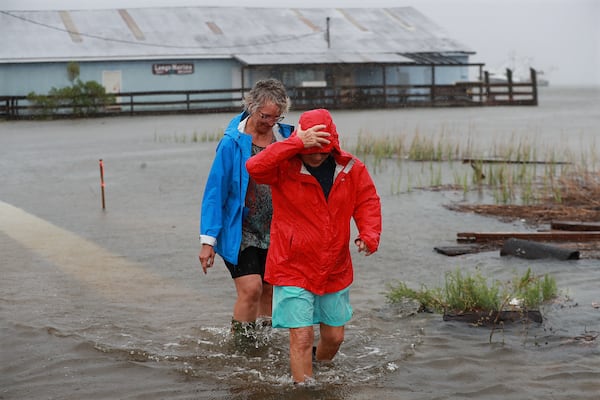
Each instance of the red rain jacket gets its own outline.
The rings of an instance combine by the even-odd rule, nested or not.
[[[298,154],[305,151],[302,140],[294,134],[286,140],[274,143],[247,161],[246,166],[249,173],[257,183],[269,184],[272,190],[273,214],[270,235],[270,245],[266,262],[265,280],[273,285],[301,287],[317,295],[335,292],[347,287],[353,282],[353,269],[349,246],[351,229],[350,224],[351,217],[355,220],[359,235],[372,254],[378,249],[381,230],[381,209],[380,200],[372,180],[364,164],[352,155],[340,149],[335,124],[322,129],[332,134],[332,152],[337,165],[334,181],[327,201],[319,183],[305,168]],[[300,123],[304,130],[315,124],[304,126],[301,116]]]

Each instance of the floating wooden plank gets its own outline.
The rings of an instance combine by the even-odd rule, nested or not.
[[[433,249],[441,254],[449,256],[455,256],[467,254],[476,253],[480,251],[480,248],[476,246],[438,246]]]
[[[600,241],[600,232],[565,231],[550,231],[546,232],[461,232],[457,233],[457,242],[477,242],[500,241],[504,241],[510,238],[538,241],[551,241],[574,242]]]
[[[600,231],[600,223],[592,222],[587,222],[565,221],[551,221],[551,229],[555,230],[570,231]]]
[[[579,259],[580,255],[579,251],[549,245],[537,242],[513,238],[509,238],[504,243],[500,251],[500,256],[514,256],[526,259],[539,259],[552,258],[560,260],[572,260]]]
[[[531,310],[527,311],[523,310],[512,311],[511,309],[506,311],[485,311],[475,312],[453,313],[446,313],[442,316],[444,321],[454,321],[465,322],[478,325],[492,325],[500,323],[508,323],[532,321],[540,324],[543,320],[541,313],[536,310]]]
[[[465,164],[521,164],[544,165],[568,165],[572,164],[571,162],[557,161],[546,161],[524,160],[512,160],[492,158],[490,159],[480,159],[466,158],[461,161]]]

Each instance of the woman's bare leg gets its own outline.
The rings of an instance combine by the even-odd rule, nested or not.
[[[331,361],[337,353],[344,339],[344,326],[337,327],[331,326],[321,323],[320,326],[320,338],[317,346],[316,355],[316,359],[319,361]]]
[[[295,383],[299,383],[304,382],[307,377],[312,377],[312,350],[314,338],[314,331],[312,326],[307,327],[295,328],[290,328],[290,364],[292,376]]]

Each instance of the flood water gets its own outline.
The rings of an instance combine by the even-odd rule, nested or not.
[[[353,251],[356,278],[350,293],[355,313],[347,327],[346,339],[332,365],[316,365],[314,387],[294,388],[289,377],[287,330],[261,330],[256,348],[241,350],[234,346],[228,333],[235,291],[222,260],[204,276],[198,261],[198,217],[203,188],[216,142],[194,142],[191,137],[217,133],[228,121],[230,114],[204,115],[112,118],[87,120],[0,122],[0,399],[466,399],[597,399],[600,392],[600,341],[581,337],[600,333],[600,289],[600,260],[585,258],[569,261],[535,260],[501,257],[497,251],[449,257],[434,252],[433,247],[456,245],[456,232],[530,230],[525,221],[502,222],[493,218],[449,211],[444,205],[463,200],[477,201],[477,196],[457,191],[421,190],[431,179],[425,167],[421,177],[400,178],[396,161],[372,169],[382,201],[384,226],[380,251],[367,259]],[[542,88],[539,107],[452,108],[333,112],[343,146],[350,150],[360,135],[444,137],[458,142],[471,141],[487,157],[497,145],[526,138],[542,148],[548,146],[573,154],[594,153],[600,126],[600,90]],[[402,280],[414,288],[443,286],[444,273],[460,269],[506,280],[527,270],[554,275],[563,300],[543,307],[544,323],[507,326],[494,332],[490,341],[490,329],[445,321],[437,314],[414,314],[411,307],[390,306],[384,297],[389,283]],[[102,210],[99,159],[104,161],[106,210]],[[299,114],[292,112],[286,120],[296,122]],[[443,170],[447,176],[462,174]]]

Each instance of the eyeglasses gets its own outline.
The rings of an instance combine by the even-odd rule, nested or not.
[[[280,115],[274,116],[262,113],[263,112],[259,112],[259,115],[262,120],[266,120],[270,122],[274,122],[274,123],[282,121],[285,117]]]

